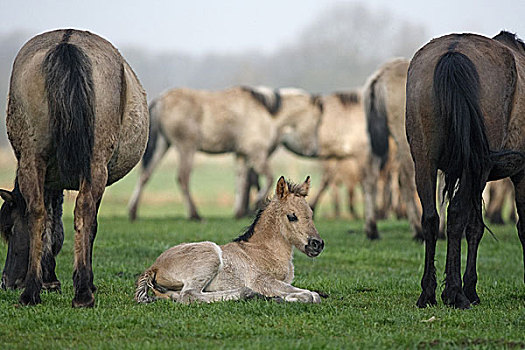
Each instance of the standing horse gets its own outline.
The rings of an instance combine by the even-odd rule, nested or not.
[[[422,292],[416,304],[420,307],[436,304],[435,292],[436,284],[434,260],[439,218],[436,209],[436,184],[437,170],[441,169],[445,175],[445,190],[449,201],[447,221],[447,249],[445,287],[441,295],[443,303],[459,308],[466,308],[480,301],[476,291],[477,276],[476,265],[478,247],[485,227],[482,216],[482,191],[487,181],[510,177],[514,184],[517,210],[519,219],[517,226],[519,237],[525,253],[525,140],[523,136],[525,132],[525,44],[509,32],[502,32],[492,39],[473,34],[451,34],[432,40],[417,52],[410,63],[407,86],[406,125],[408,139],[415,164],[415,178],[423,209],[422,225],[425,242],[425,257],[424,272],[421,283]],[[461,274],[461,239],[464,232],[468,246],[467,262],[462,285]]]
[[[14,61],[8,99],[7,132],[18,162],[15,184],[13,192],[1,190],[0,194],[4,200],[0,213],[0,231],[8,243],[8,252],[1,285],[6,288],[26,287],[19,300],[23,305],[40,303],[41,286],[57,290],[61,285],[55,274],[55,258],[63,243],[62,212],[63,190],[79,190],[74,211],[75,249],[73,282],[75,287],[73,307],[89,307],[94,305],[93,291],[92,250],[97,228],[97,213],[105,188],[127,174],[140,159],[145,149],[148,130],[148,114],[145,92],[133,71],[116,49],[107,41],[89,32],[68,29],[49,32],[36,36],[24,45]]]
[[[212,242],[185,243],[172,247],[160,255],[152,266],[145,271],[138,279],[135,300],[140,303],[150,302],[158,298],[171,299],[178,302],[187,303],[194,301],[210,302],[248,298],[256,293],[269,297],[279,297],[287,301],[294,301],[320,303],[319,293],[291,286],[294,277],[293,254],[294,246],[309,257],[316,257],[322,252],[324,244],[313,222],[313,213],[305,199],[310,186],[310,177],[301,185],[290,184],[282,176],[278,181],[274,198],[260,209],[254,221],[245,233],[230,243],[220,246]],[[153,291],[156,297],[148,295],[149,290]]]
[[[151,125],[148,145],[142,161],[141,173],[133,194],[129,202],[129,213],[131,221],[136,218],[139,201],[145,185],[164,154],[171,145],[175,145],[179,154],[178,181],[183,193],[190,219],[201,219],[190,193],[189,184],[194,155],[198,151],[214,154],[234,152],[237,160],[237,177],[235,207],[235,217],[244,216],[242,201],[248,188],[247,183],[250,168],[265,176],[266,182],[257,194],[257,203],[262,202],[267,195],[273,183],[273,175],[269,163],[269,157],[281,141],[296,151],[306,155],[314,155],[317,151],[317,130],[322,114],[322,106],[318,98],[297,89],[282,89],[274,90],[263,88],[234,87],[223,91],[211,91],[184,89],[174,89],[165,93],[150,104]]]
[[[398,181],[402,200],[406,206],[407,215],[414,234],[414,238],[422,239],[420,222],[421,215],[416,196],[416,188],[414,178],[414,168],[405,131],[405,93],[406,77],[409,61],[405,59],[395,59],[381,66],[367,81],[364,91],[364,104],[371,150],[366,165],[364,186],[365,208],[365,231],[368,238],[373,239],[379,238],[376,222],[376,201],[377,185],[381,168],[384,166],[389,156],[389,136],[395,141],[394,151],[398,170]]]

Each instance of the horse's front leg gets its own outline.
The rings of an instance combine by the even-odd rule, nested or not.
[[[75,250],[73,279],[75,290],[75,296],[72,303],[73,307],[94,307],[93,289],[92,250],[97,228],[97,215],[98,209],[107,181],[107,169],[104,165],[98,166],[92,165],[92,182],[82,179],[74,210],[75,240]]]
[[[248,202],[250,188],[250,184],[248,176],[249,170],[245,157],[237,154],[236,161],[236,183],[235,190],[234,211],[234,215],[236,219],[241,218],[247,215],[247,211],[249,204],[244,202]]]
[[[263,187],[259,191],[256,198],[256,209],[260,208],[266,199],[271,188],[272,188],[274,179],[273,177],[273,173],[268,162],[268,156],[261,156],[254,161],[253,166],[254,171],[259,174],[264,176],[266,181]]]
[[[292,302],[321,303],[320,295],[316,292],[295,287],[288,283],[275,279],[266,276],[262,276],[255,279],[253,283],[248,286],[256,292],[269,297],[279,297],[286,301]]]

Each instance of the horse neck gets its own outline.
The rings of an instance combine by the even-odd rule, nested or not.
[[[275,212],[278,208],[278,203],[273,200],[263,212],[258,222],[254,228],[254,233],[250,240],[252,244],[260,249],[260,247],[264,247],[268,252],[267,254],[279,259],[291,260],[293,251],[293,247],[284,237],[281,232],[281,226],[278,218]]]

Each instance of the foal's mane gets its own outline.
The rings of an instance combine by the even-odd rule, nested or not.
[[[513,48],[514,49],[520,52],[525,55],[525,44],[521,39],[517,37],[517,35],[506,31],[502,31],[497,35],[493,38],[493,39]]]
[[[252,224],[247,227],[241,235],[233,240],[233,242],[239,242],[243,241],[247,242],[252,237],[255,232],[255,228],[259,221],[263,212],[267,209],[271,201],[271,200],[267,199],[262,205],[260,209],[257,211],[256,215]],[[287,180],[286,181],[289,192],[292,194],[302,196],[307,196],[303,189],[301,184],[296,184]]]
[[[279,90],[272,90],[271,88],[260,86],[262,87],[250,87],[244,86],[240,88],[244,91],[250,92],[252,97],[258,102],[264,106],[271,115],[276,115],[280,110],[282,105],[281,96]]]

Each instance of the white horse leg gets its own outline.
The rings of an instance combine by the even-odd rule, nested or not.
[[[246,195],[245,191],[249,191],[248,180],[248,171],[249,169],[244,156],[237,155],[236,160],[236,180],[235,191],[234,212],[235,218],[239,218],[243,217],[247,214],[245,209],[244,203],[244,199]]]
[[[142,193],[144,187],[150,178],[154,169],[155,169],[164,155],[168,149],[169,145],[167,141],[163,136],[159,134],[157,140],[157,142],[153,156],[146,167],[147,168],[140,167],[141,171],[136,185],[133,193],[130,199],[128,204],[129,212],[129,217],[132,222],[136,219],[138,206]]]
[[[179,157],[178,182],[182,191],[186,206],[188,210],[189,218],[192,220],[201,220],[201,218],[197,211],[196,207],[190,193],[189,184],[191,171],[193,166],[194,155],[196,150],[192,148],[183,147],[179,147]]]

